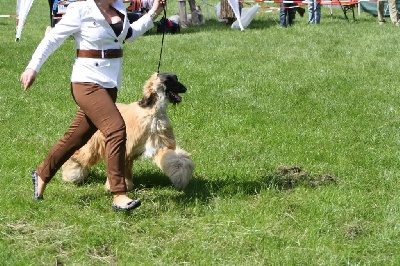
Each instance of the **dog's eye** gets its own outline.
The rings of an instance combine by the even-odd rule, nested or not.
[[[168,77],[166,81],[167,82],[178,82],[178,81],[177,77],[171,77],[173,76],[169,77]]]

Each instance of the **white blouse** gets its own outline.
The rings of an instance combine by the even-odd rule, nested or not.
[[[116,36],[113,30],[99,10],[94,0],[89,0],[75,2],[70,4],[62,18],[48,34],[43,39],[35,51],[27,67],[38,72],[47,59],[69,36],[73,36],[76,42],[76,49],[92,50],[122,49],[124,41],[133,41],[155,25],[148,14],[144,15],[138,20],[130,24],[127,17],[125,4],[120,0],[112,4],[114,8],[124,16],[123,25],[123,29],[120,35]],[[71,78],[71,82],[91,82],[96,83],[106,88],[120,87],[122,78],[122,57],[120,58],[105,59],[85,58],[76,58],[73,67]],[[125,39],[130,27],[132,28],[132,34],[129,39]]]

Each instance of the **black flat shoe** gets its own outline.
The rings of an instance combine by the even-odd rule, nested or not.
[[[130,202],[126,205],[124,206],[120,206],[116,205],[113,201],[112,206],[115,211],[127,211],[132,210],[140,206],[141,205],[141,201],[139,200],[134,200]]]
[[[36,170],[33,170],[31,174],[33,184],[34,188],[34,199],[37,200],[43,200],[43,196],[38,197],[38,178],[39,178]]]

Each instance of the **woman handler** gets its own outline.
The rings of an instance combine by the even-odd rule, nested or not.
[[[34,199],[38,200],[43,199],[43,194],[48,183],[68,158],[77,150],[84,145],[98,129],[105,135],[106,168],[113,200],[112,204],[113,210],[131,210],[141,205],[140,201],[131,199],[126,195],[127,190],[124,177],[125,169],[125,149],[126,135],[125,124],[115,104],[118,90],[121,86],[122,71],[123,45],[124,41],[133,41],[154,26],[153,22],[164,7],[166,0],[155,0],[149,12],[138,20],[130,24],[126,13],[126,8],[122,0],[88,0],[71,3],[62,18],[49,33],[43,39],[34,53],[26,69],[19,78],[26,92],[33,83],[39,70],[47,59],[69,36],[73,36],[76,42],[77,51],[71,77],[71,90],[73,98],[79,107],[69,129],[59,141],[55,143],[44,160],[37,169],[32,172],[32,178],[34,189]]]

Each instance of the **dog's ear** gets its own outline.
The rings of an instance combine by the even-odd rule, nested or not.
[[[157,73],[154,73],[146,82],[143,89],[143,97],[138,103],[140,107],[148,107],[153,105],[156,101],[156,97],[157,97],[156,93],[153,89],[153,85],[157,78]]]
[[[140,107],[144,108],[147,107],[152,106],[154,103],[155,102],[154,97],[150,97],[150,98],[143,97],[138,103]]]

